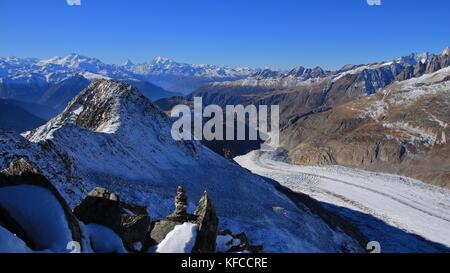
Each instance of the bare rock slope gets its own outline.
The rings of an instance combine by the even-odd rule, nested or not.
[[[284,147],[288,150],[290,159],[293,163],[302,164],[335,164],[358,167],[402,174],[445,187],[450,187],[450,163],[449,159],[450,147],[447,141],[447,137],[450,132],[448,125],[450,121],[450,68],[445,68],[433,73],[424,75],[418,78],[393,83],[374,95],[347,103],[326,111],[302,117],[292,122],[284,128],[282,135]]]

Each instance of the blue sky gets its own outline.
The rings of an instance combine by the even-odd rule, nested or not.
[[[81,6],[69,6],[65,0],[0,0],[0,56],[36,57],[44,58],[76,52],[83,55],[96,57],[107,63],[122,63],[128,58],[135,62],[148,61],[159,55],[190,63],[207,63],[240,66],[289,68],[297,65],[312,66],[318,65],[330,69],[338,68],[347,63],[365,63],[393,58],[410,52],[423,51],[438,52],[450,44],[450,0],[382,0],[381,6],[369,6],[365,0],[168,0],[81,0]]]

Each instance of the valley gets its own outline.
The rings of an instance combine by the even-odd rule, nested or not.
[[[386,62],[345,66],[336,71],[299,67],[289,70],[251,69],[209,65],[189,65],[162,58],[141,64],[108,65],[97,59],[74,54],[45,60],[32,59],[0,58],[0,93],[3,115],[0,130],[0,171],[9,175],[17,162],[28,165],[59,193],[63,207],[74,209],[98,192],[108,192],[107,197],[119,195],[126,206],[136,206],[142,217],[148,217],[161,227],[155,231],[162,251],[191,251],[199,223],[192,220],[195,204],[192,200],[204,199],[220,220],[213,235],[217,240],[217,250],[268,252],[364,252],[368,241],[380,243],[383,252],[448,252],[450,246],[449,149],[448,137],[450,120],[449,75],[450,49],[437,54],[416,53]],[[175,104],[185,104],[188,113],[195,97],[201,97],[204,105],[280,105],[281,152],[272,154],[255,151],[261,144],[261,138],[254,141],[176,141],[171,134],[172,119],[166,115]],[[114,250],[126,251],[116,233],[95,223],[78,232],[77,236],[84,232],[94,244],[104,240],[114,242]],[[3,235],[19,249],[43,251],[32,245],[22,248],[29,238],[17,242],[9,228],[11,221],[0,217]],[[173,191],[181,186],[194,199],[187,201],[184,193],[176,208],[185,212],[173,219]],[[127,250],[135,251],[135,242],[122,230],[116,229],[126,242]],[[135,236],[150,239],[151,230],[140,230]],[[71,215],[71,222],[76,226],[83,221]],[[185,237],[186,246],[177,244],[179,236]],[[4,198],[14,212],[16,203]],[[28,192],[12,191],[23,198]],[[89,215],[78,214],[81,219],[91,219]],[[101,229],[112,236],[101,237]],[[8,183],[0,184],[9,193]],[[216,248],[210,239],[208,249]],[[155,248],[141,250],[154,252]]]

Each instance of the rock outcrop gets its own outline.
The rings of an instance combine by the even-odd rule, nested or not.
[[[214,206],[211,200],[206,192],[205,192],[199,202],[196,211],[195,210],[196,222],[199,227],[196,243],[194,247],[193,252],[206,253],[211,253],[216,251],[216,241],[218,230],[218,220]]]
[[[237,234],[233,234],[230,230],[226,229],[220,231],[218,235],[223,238],[223,247],[222,251],[228,253],[244,252],[255,253],[263,253],[263,246],[259,245],[252,245],[250,244],[246,234],[243,232]]]
[[[147,236],[150,226],[150,217],[147,212],[146,208],[141,206],[128,204],[120,201],[119,196],[110,192],[103,188],[96,188],[89,193],[89,194],[74,210],[76,217],[81,221],[87,224],[93,223],[105,226],[111,229],[122,238],[125,248],[131,252],[139,251],[142,249],[135,249],[134,244],[139,243],[144,246],[148,244],[147,240]]]
[[[82,233],[80,227],[76,218],[64,199],[47,178],[42,175],[40,171],[29,164],[26,159],[21,159],[12,163],[9,167],[0,173],[0,195],[5,194],[0,200],[0,222],[4,227],[24,241],[31,250],[43,250],[62,251],[66,250],[67,243],[74,241],[80,243],[80,251],[82,251]],[[46,215],[52,215],[59,219],[47,219]],[[59,210],[63,213],[64,220],[60,219]],[[50,231],[55,234],[48,235],[43,233]],[[18,195],[11,195],[11,193],[21,193]],[[69,237],[63,238],[65,234],[69,234]],[[38,211],[42,209],[42,213]],[[62,241],[55,241],[59,239]]]

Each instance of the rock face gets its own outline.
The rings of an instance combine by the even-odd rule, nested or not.
[[[216,251],[216,241],[218,230],[218,220],[214,206],[206,191],[198,203],[199,204],[195,212],[196,221],[199,226],[199,230],[197,234],[197,238],[196,243],[194,247],[193,252],[206,253],[211,253]]]
[[[36,208],[41,208],[46,210],[55,209],[47,207],[45,203],[51,203],[47,196],[43,199],[32,199],[35,200],[41,200],[43,203],[30,204],[26,203],[14,204],[16,203],[3,204],[6,200],[0,199],[0,223],[21,239],[33,250],[37,250],[54,249],[56,243],[52,241],[46,241],[41,238],[49,236],[37,233],[31,229],[31,225],[43,225],[47,224],[55,226],[47,226],[46,228],[55,232],[65,233],[66,228],[70,231],[71,237],[67,242],[62,242],[57,250],[61,251],[65,249],[66,245],[70,240],[81,243],[82,241],[82,233],[77,220],[64,199],[53,185],[37,169],[33,167],[23,158],[18,161],[11,163],[9,167],[0,173],[0,191],[17,187],[32,186],[26,189],[42,188],[51,193],[51,195],[61,207],[64,214],[67,226],[63,223],[59,225],[55,218],[54,223],[49,223],[44,220],[41,222],[34,222],[39,221],[40,217],[45,218],[45,215],[36,215]],[[42,193],[42,191],[27,191],[31,194],[37,194]],[[20,215],[9,213],[16,210],[21,211]],[[20,219],[21,215],[27,215],[29,219]],[[51,211],[44,211],[50,215]]]
[[[448,49],[446,49],[442,54],[435,56],[431,59],[426,68],[426,73],[433,73],[441,69],[448,67],[450,64],[450,57],[448,53]]]
[[[87,224],[93,223],[105,226],[112,229],[115,232],[122,238],[124,245],[127,250],[132,252],[141,250],[134,249],[134,243],[140,243],[145,246],[147,243],[146,239],[150,225],[150,217],[145,208],[140,206],[127,204],[119,201],[119,197],[115,194],[110,192],[103,188],[96,188],[89,193],[89,195],[73,210],[77,218]]]

